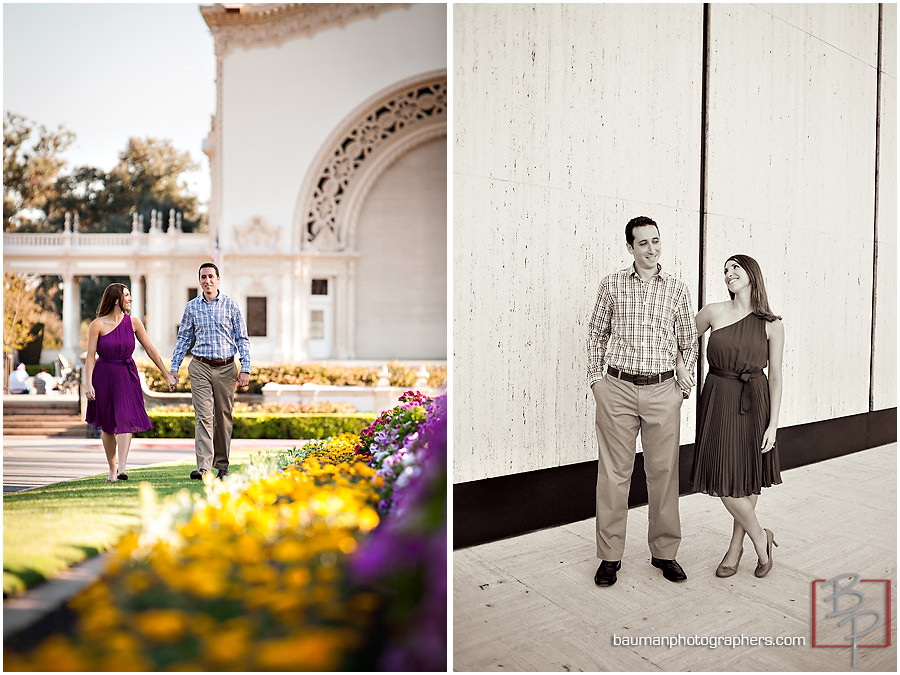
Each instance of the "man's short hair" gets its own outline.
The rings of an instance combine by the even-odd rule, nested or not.
[[[647,216],[639,216],[630,220],[627,224],[625,230],[626,240],[629,246],[634,244],[634,236],[633,231],[636,227],[652,225],[657,228],[657,232],[660,232],[656,222]]]
[[[201,265],[198,271],[198,278],[204,268],[213,268],[215,271],[217,277],[221,276],[217,267],[214,263],[210,262],[206,262]]]

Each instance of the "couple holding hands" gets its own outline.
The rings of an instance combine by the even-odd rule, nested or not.
[[[165,378],[171,392],[177,387],[179,367],[189,349],[193,357],[188,367],[195,418],[195,448],[197,467],[189,476],[199,480],[214,467],[219,479],[228,474],[234,396],[236,387],[248,387],[250,368],[249,339],[245,322],[236,301],[218,291],[220,279],[218,267],[210,262],[199,266],[199,280],[202,293],[187,303],[181,321],[169,371],[153,345],[140,318],[129,315],[133,299],[126,285],[115,283],[105,289],[95,319],[89,326],[86,365],[86,421],[99,429],[109,468],[108,482],[127,479],[127,460],[132,434],[153,428],[145,410],[138,372],[132,357],[136,338]],[[235,362],[236,352],[240,358],[240,373]]]
[[[698,335],[712,328],[707,353],[710,368],[700,396],[691,480],[692,489],[720,498],[733,519],[732,537],[715,576],[728,577],[737,573],[745,536],[749,536],[758,560],[754,575],[764,578],[773,566],[774,533],[760,525],[755,510],[761,489],[781,482],[776,436],[782,393],[781,372],[784,332],[780,318],[770,310],[760,267],[751,257],[737,254],[724,261],[723,278],[731,300],[708,304],[693,316],[687,285],[664,271],[658,261],[661,251],[659,228],[652,219],[643,216],[630,220],[625,229],[627,249],[634,258],[633,266],[603,277],[590,323],[587,370],[596,405],[595,422],[599,454],[596,502],[597,586],[611,586],[616,582],[624,551],[629,492],[637,433],[641,433],[647,486],[651,563],[670,581],[683,581],[688,577],[675,559],[681,538],[679,510],[679,439],[681,403],[695,383],[693,374],[698,356]]]

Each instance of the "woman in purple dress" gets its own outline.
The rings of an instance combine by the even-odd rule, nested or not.
[[[710,369],[700,396],[691,482],[694,490],[720,498],[733,519],[733,531],[727,552],[716,570],[717,577],[729,577],[736,573],[743,550],[745,534],[749,536],[758,558],[755,575],[763,578],[772,567],[772,547],[776,545],[772,530],[761,527],[755,511],[761,488],[781,483],[776,433],[782,396],[782,360],[784,329],[782,322],[770,309],[760,267],[752,257],[735,254],[724,264],[724,278],[731,300],[705,305],[694,319],[700,336],[711,328],[707,351]]]
[[[86,366],[86,394],[87,402],[86,421],[100,430],[109,468],[108,482],[128,479],[126,471],[128,454],[133,433],[148,430],[152,425],[146,413],[138,372],[132,357],[136,336],[169,385],[173,379],[156,349],[152,345],[140,319],[129,315],[132,301],[128,288],[124,284],[114,283],[105,288],[95,320],[89,326]],[[118,470],[115,464],[118,449]]]

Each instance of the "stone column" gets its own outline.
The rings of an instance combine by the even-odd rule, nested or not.
[[[163,261],[156,261],[147,268],[146,282],[147,290],[147,306],[145,310],[148,319],[147,330],[151,342],[161,354],[170,356],[175,344],[175,327],[181,316],[180,312],[183,306],[176,309],[172,306],[179,300],[173,294],[170,281],[173,277],[169,264]],[[173,324],[171,317],[177,313],[178,317]]]
[[[335,333],[337,337],[337,351],[344,358],[356,358],[357,349],[355,328],[356,330],[356,259],[348,259],[346,263],[346,277],[336,279],[335,287]]]
[[[71,273],[63,273],[63,354],[74,364],[80,356],[81,351],[80,344],[80,300],[79,277]]]
[[[308,299],[310,295],[312,260],[308,257],[302,257],[297,262],[295,269],[295,291],[293,301],[293,353],[291,359],[301,361],[308,358],[309,318],[309,308]]]
[[[130,290],[132,297],[132,315],[139,318],[142,322],[146,323],[144,315],[143,300],[143,277],[140,272],[136,272],[130,276]]]
[[[296,359],[292,349],[290,311],[277,311],[273,312],[279,331],[279,337],[277,343],[277,354],[274,359],[289,362]],[[293,306],[293,300],[297,290],[291,280],[291,261],[282,261],[280,275],[282,280],[281,299],[272,298],[268,301],[275,303],[274,307],[289,308]]]

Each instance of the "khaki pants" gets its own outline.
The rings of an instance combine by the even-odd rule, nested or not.
[[[679,480],[678,473],[681,391],[674,377],[659,384],[639,386],[608,375],[595,385],[596,413],[596,427],[599,456],[596,496],[596,528],[597,556],[603,560],[620,561],[624,554],[629,491],[636,448],[637,433],[641,432],[649,507],[648,543],[652,556],[663,559],[674,559],[681,539],[680,519],[678,510]]]
[[[193,358],[188,366],[192,395],[192,403],[195,415],[195,451],[198,470],[209,471],[213,468],[227,471],[229,466],[230,448],[233,421],[232,412],[238,372],[238,368],[236,362],[220,367],[212,367]]]

